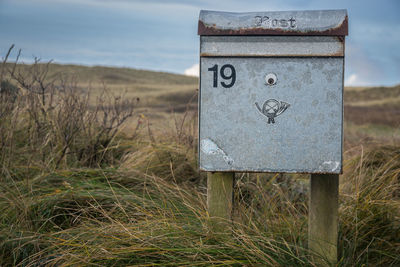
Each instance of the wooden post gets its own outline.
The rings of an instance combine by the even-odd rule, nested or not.
[[[308,244],[309,249],[318,255],[320,255],[323,260],[317,260],[319,264],[318,266],[326,266],[335,265],[337,261],[338,223],[338,197],[339,175],[335,174],[312,174],[310,183],[311,187],[311,191],[309,211]]]
[[[233,199],[233,188],[234,172],[207,172],[207,200],[208,212],[210,217],[212,229],[217,232],[224,232],[228,229],[226,224],[231,218]]]

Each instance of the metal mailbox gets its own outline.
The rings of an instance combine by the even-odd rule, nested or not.
[[[198,26],[198,33],[200,37],[200,84],[199,107],[199,149],[200,169],[206,171],[333,173],[342,173],[343,107],[344,39],[348,32],[347,17],[347,10],[233,13],[209,11],[201,11]]]

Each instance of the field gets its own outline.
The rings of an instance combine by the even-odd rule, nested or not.
[[[123,68],[91,67],[53,64],[19,65],[4,63],[0,70],[3,91],[0,95],[0,266],[223,266],[317,266],[312,257],[320,257],[307,249],[307,235],[309,180],[306,174],[236,174],[234,189],[234,210],[232,222],[226,222],[228,233],[217,233],[212,230],[206,208],[206,176],[197,169],[197,101],[198,79],[179,75]],[[365,88],[345,88],[345,118],[344,173],[340,179],[340,193],[339,266],[400,266],[400,89],[400,85],[393,87]]]

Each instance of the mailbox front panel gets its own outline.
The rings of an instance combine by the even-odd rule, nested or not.
[[[316,173],[341,173],[342,165],[343,65],[344,61],[343,57],[201,57],[200,70],[201,74],[200,89],[199,122],[200,128],[199,145],[200,169],[207,171],[291,172]]]

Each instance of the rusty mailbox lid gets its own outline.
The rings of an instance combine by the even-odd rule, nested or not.
[[[330,36],[344,36],[348,35],[348,18],[346,10],[323,10],[301,11],[282,11],[237,13],[201,10],[198,25],[198,35],[291,35]]]

